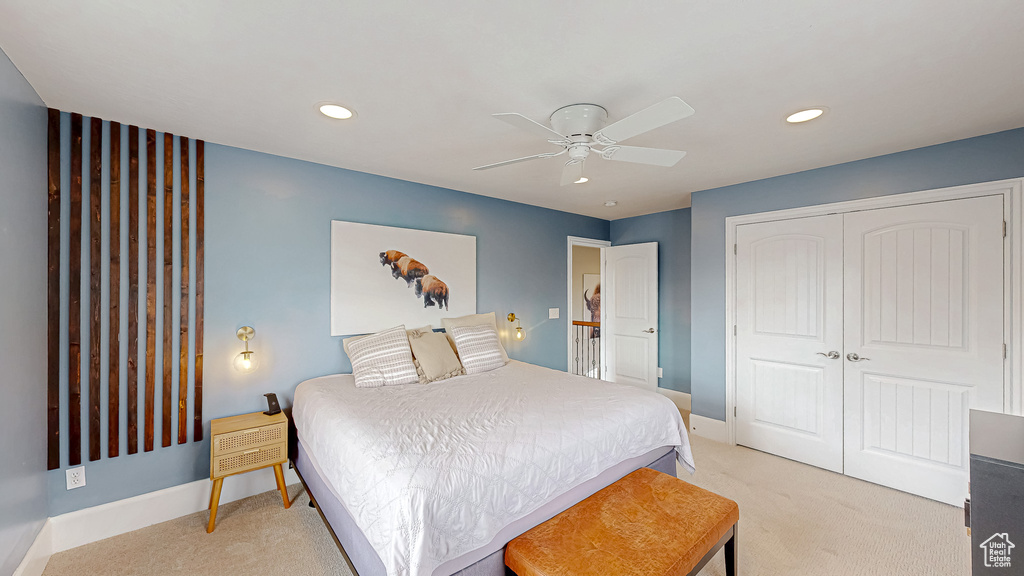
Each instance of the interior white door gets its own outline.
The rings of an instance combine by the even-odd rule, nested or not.
[[[821,216],[744,225],[737,227],[736,354],[736,443],[842,473],[843,426],[842,295],[842,215]]]
[[[845,471],[848,475],[956,505],[962,504],[967,492],[968,438],[968,410],[972,408],[999,412],[1003,411],[1003,197],[993,196],[849,213],[845,215],[845,421]]]
[[[605,266],[605,279],[602,291],[602,307],[606,360],[605,379],[615,382],[626,383],[653,389],[657,388],[658,346],[658,271],[657,242],[604,248]]]

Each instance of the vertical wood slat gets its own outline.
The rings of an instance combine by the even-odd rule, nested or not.
[[[180,165],[181,175],[180,180],[181,258],[180,331],[178,425],[178,444],[187,443],[187,420],[189,337],[188,329],[189,325],[189,262],[190,258],[189,225],[189,145],[187,137],[181,135],[179,139],[180,147]]]
[[[61,244],[60,231],[61,226],[60,151],[60,111],[50,108],[48,112],[48,246],[47,295],[47,470],[53,470],[60,467],[60,423],[59,419],[60,391],[60,255]]]
[[[196,224],[195,317],[196,315],[195,354],[194,419],[193,441],[203,440],[202,404],[203,400],[203,342],[204,320],[204,191],[204,141],[198,140],[196,144],[196,156],[197,160],[196,173],[196,196],[195,200]]]
[[[91,461],[101,459],[101,400],[100,379],[101,357],[101,276],[102,264],[101,259],[102,217],[101,213],[102,143],[102,120],[94,117],[91,120],[90,167],[90,292],[89,312],[90,320],[89,365],[89,457]]]
[[[73,466],[81,464],[81,344],[80,340],[81,286],[81,251],[82,183],[82,147],[83,117],[79,114],[72,114],[71,123],[70,199],[69,220],[69,279],[68,360],[68,425],[69,465]]]
[[[128,209],[129,213],[128,230],[128,313],[127,372],[126,376],[127,396],[127,454],[135,454],[138,450],[138,427],[137,422],[138,400],[138,313],[139,281],[139,156],[138,142],[139,131],[137,126],[130,126],[128,131],[129,159]]]
[[[144,430],[144,451],[152,451],[154,447],[154,434],[155,372],[156,282],[155,278],[156,270],[156,132],[151,129],[146,131],[147,142],[146,146],[147,158],[147,286],[146,297],[147,303],[146,372]]]
[[[120,265],[121,260],[120,241],[121,188],[120,183],[121,130],[119,122],[110,122],[109,132],[110,136],[109,205],[109,254],[110,260],[109,281],[108,406],[108,458],[119,456],[120,410]]]
[[[162,426],[162,446],[166,447],[171,445],[171,415],[172,371],[171,361],[172,345],[172,285],[173,261],[173,135],[164,132],[164,233],[163,256],[163,367]]]

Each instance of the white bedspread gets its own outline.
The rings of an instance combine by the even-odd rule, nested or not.
[[[293,415],[301,442],[315,457],[321,470],[392,576],[428,576],[441,563],[487,544],[501,528],[619,462],[663,446],[677,446],[677,460],[692,473],[694,465],[684,424],[673,402],[658,393],[582,377],[515,361],[494,371],[431,383],[377,388],[355,388],[352,375],[327,376],[303,382],[296,388]]]

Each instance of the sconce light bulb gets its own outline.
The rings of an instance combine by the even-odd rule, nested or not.
[[[515,338],[520,341],[524,339],[525,336],[521,327],[517,327],[516,329],[516,333]]]
[[[247,357],[242,360],[242,366],[245,370],[249,370],[252,366],[252,362],[250,358]]]

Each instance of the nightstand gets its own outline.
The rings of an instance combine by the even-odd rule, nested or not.
[[[270,416],[261,412],[236,416],[211,420],[211,461],[210,472],[213,483],[210,505],[210,516],[207,532],[211,533],[215,528],[216,516],[224,477],[273,466],[278,489],[281,493],[285,509],[290,506],[281,465],[288,459],[288,421],[284,412]]]

